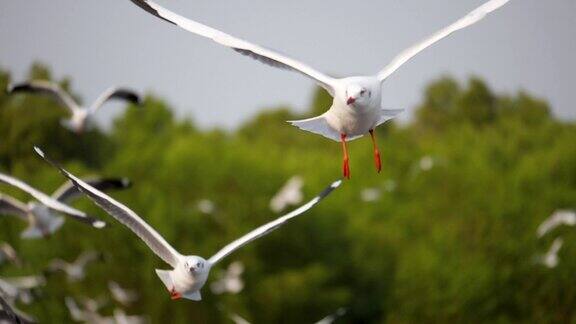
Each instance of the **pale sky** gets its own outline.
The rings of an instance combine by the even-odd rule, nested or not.
[[[16,80],[22,80],[32,61],[40,61],[49,65],[57,79],[68,75],[74,80],[73,89],[86,101],[93,101],[99,93],[111,85],[126,85],[141,91],[150,91],[167,100],[180,116],[190,116],[202,127],[235,127],[264,108],[288,105],[299,111],[306,111],[315,83],[298,74],[271,68],[151,16],[127,0],[0,0],[0,67],[11,70]],[[481,4],[483,0],[330,0],[297,0],[283,1],[261,0],[155,0],[164,6],[183,15],[261,45],[279,50],[333,76],[345,76],[375,73],[402,50],[454,21]],[[391,108],[412,108],[420,101],[425,85],[443,74],[449,74],[463,80],[472,75],[481,76],[495,91],[512,93],[523,89],[550,102],[556,115],[565,118],[576,118],[573,94],[576,81],[576,0],[512,0],[508,4],[479,23],[459,32],[429,48],[405,65],[384,84],[384,106]],[[106,121],[117,113],[118,105],[102,110],[101,120]]]

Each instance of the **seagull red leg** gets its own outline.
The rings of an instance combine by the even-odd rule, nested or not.
[[[382,166],[380,154],[379,150],[377,146],[376,140],[373,129],[369,130],[372,139],[374,151],[374,156],[376,168],[378,173],[382,172],[381,171]]]
[[[180,293],[176,292],[175,288],[172,288],[170,291],[170,296],[172,300],[176,300],[181,298],[183,296]]]
[[[343,174],[344,178],[350,179],[350,175],[349,158],[346,140],[347,135],[345,134],[341,134],[341,140],[343,152]]]

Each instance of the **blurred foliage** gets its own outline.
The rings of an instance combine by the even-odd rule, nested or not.
[[[546,103],[523,92],[513,95],[497,95],[477,77],[464,84],[446,76],[430,84],[410,124],[400,126],[389,123],[378,130],[384,167],[380,175],[374,171],[370,141],[366,138],[350,143],[352,180],[312,211],[278,231],[243,248],[215,267],[200,302],[172,301],[152,269],[167,267],[134,235],[85,199],[74,205],[113,223],[110,229],[98,231],[72,221],[48,240],[25,241],[18,238],[25,225],[10,217],[0,217],[1,239],[12,243],[27,262],[25,268],[2,267],[2,276],[33,274],[42,271],[52,258],[74,259],[84,249],[106,251],[106,262],[89,267],[88,280],[70,285],[61,274],[50,276],[39,303],[21,307],[49,324],[71,321],[63,301],[66,296],[105,297],[108,279],[140,292],[142,300],[126,310],[131,314],[146,314],[153,323],[228,323],[221,306],[257,323],[312,323],[341,307],[349,309],[342,322],[368,323],[391,322],[520,322],[573,323],[576,292],[576,247],[571,229],[559,229],[538,241],[535,228],[556,209],[576,207],[576,124],[554,119]],[[275,217],[269,209],[269,200],[288,178],[297,173],[305,178],[305,197],[311,197],[340,175],[341,156],[340,145],[289,126],[285,120],[313,116],[330,107],[330,97],[319,89],[306,116],[297,116],[287,107],[266,110],[233,132],[197,129],[190,121],[176,119],[162,100],[149,95],[142,108],[129,107],[107,134],[97,129],[76,137],[58,125],[66,111],[45,96],[0,94],[0,169],[49,192],[64,180],[57,172],[33,154],[31,145],[38,145],[78,175],[128,176],[135,182],[131,190],[112,194],[141,215],[182,252],[208,257],[231,240]],[[207,286],[234,259],[246,263],[245,288],[239,295],[213,295]],[[566,238],[557,269],[548,269],[534,261],[545,252],[554,238],[560,234]],[[196,205],[202,199],[211,199],[217,207],[212,215],[201,214]],[[375,188],[382,193],[376,202],[362,201],[360,194],[366,188]],[[36,64],[29,76],[50,79],[48,69]],[[11,79],[8,72],[0,72],[1,88]],[[1,190],[26,200],[25,195],[2,186]],[[111,314],[113,302],[103,309]],[[74,92],[69,81],[61,83]]]

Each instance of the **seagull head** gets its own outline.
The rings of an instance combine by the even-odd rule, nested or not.
[[[372,91],[366,87],[354,83],[347,86],[346,91],[345,100],[347,105],[352,107],[357,106],[364,106],[368,104],[372,95]]]
[[[194,275],[195,274],[202,273],[208,270],[209,269],[209,265],[207,261],[201,257],[197,256],[188,256],[185,261],[184,266],[186,270],[190,273]]]

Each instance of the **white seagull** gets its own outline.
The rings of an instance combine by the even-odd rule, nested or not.
[[[66,275],[69,282],[77,282],[82,280],[85,278],[86,272],[85,270],[88,265],[89,264],[102,259],[102,254],[98,252],[92,251],[85,251],[78,256],[75,261],[71,262],[71,263],[61,259],[56,259],[51,261],[49,265],[47,270],[50,272],[63,271]]]
[[[38,201],[31,201],[26,204],[19,201],[7,195],[0,193],[0,214],[4,214],[15,215],[28,222],[30,226],[21,234],[22,238],[31,239],[35,238],[46,237],[56,232],[64,224],[64,218],[54,213],[58,212],[77,220],[97,228],[103,228],[107,223],[89,216],[83,212],[66,205],[82,195],[79,192],[70,182],[66,182],[50,196],[41,192],[20,180],[4,174],[0,173],[0,183],[8,184],[18,188],[26,192]],[[129,187],[131,184],[129,180],[124,178],[118,178],[102,179],[95,178],[84,180],[100,190],[123,189]]]
[[[5,242],[1,243],[0,244],[0,265],[7,261],[17,266],[17,267],[21,267],[22,266],[22,262],[19,257],[18,254],[13,247],[9,244]]]
[[[26,92],[41,93],[50,95],[55,98],[58,102],[69,110],[71,114],[70,118],[61,122],[63,126],[76,133],[82,133],[86,128],[89,121],[102,105],[108,101],[114,99],[121,99],[139,105],[141,104],[141,100],[138,94],[131,90],[117,87],[112,87],[103,92],[90,107],[83,107],[80,105],[56,83],[42,80],[34,80],[36,81],[26,82],[14,85],[9,85],[8,89],[8,93]]]
[[[556,210],[551,216],[541,223],[537,230],[537,236],[540,238],[557,227],[563,225],[572,226],[576,225],[576,212],[569,210]]]
[[[24,324],[31,323],[35,323],[36,321],[34,318],[22,312],[15,307],[12,302],[5,299],[6,297],[3,291],[0,288],[0,323],[19,323]]]
[[[219,276],[218,280],[214,281],[210,286],[211,290],[214,294],[221,294],[226,293],[237,294],[243,290],[244,286],[244,282],[242,278],[242,275],[244,271],[244,264],[239,261],[235,261],[230,264],[228,268],[224,273]]]
[[[312,79],[334,97],[332,105],[327,112],[319,116],[303,120],[289,121],[294,125],[303,130],[318,134],[333,140],[341,142],[344,152],[343,171],[345,177],[350,178],[349,160],[346,142],[370,133],[374,149],[375,162],[378,173],[381,169],[381,161],[374,135],[374,128],[398,115],[402,110],[394,110],[386,109],[381,106],[382,97],[381,88],[383,82],[399,68],[420,52],[438,41],[459,30],[478,22],[488,14],[506,4],[510,0],[490,0],[451,25],[437,32],[423,41],[407,49],[394,58],[391,63],[375,75],[367,76],[358,76],[343,78],[333,78],[299,61],[275,51],[235,37],[172,12],[149,0],[130,0],[146,11],[162,19],[178,26],[188,31],[210,39],[235,51],[277,68],[296,71]]]
[[[17,301],[19,301],[25,304],[29,304],[33,301],[34,297],[33,289],[34,290],[37,288],[46,284],[46,279],[42,276],[25,276],[21,277],[0,278],[0,291],[8,301],[14,303]]]
[[[304,182],[301,176],[294,176],[288,180],[285,184],[271,200],[270,205],[271,210],[275,212],[280,212],[286,208],[291,205],[296,205],[302,202],[303,198],[302,188],[304,184]]]
[[[555,268],[558,264],[559,261],[558,254],[564,243],[562,238],[556,238],[553,242],[546,254],[542,255],[540,261],[542,264],[549,268]]]
[[[201,299],[200,289],[204,286],[211,268],[225,257],[248,243],[269,233],[285,224],[290,220],[307,211],[327,196],[341,184],[341,180],[335,181],[317,196],[304,205],[289,213],[252,231],[227,245],[207,260],[199,256],[191,255],[182,255],[177,251],[157,232],[132,210],[71,174],[49,159],[45,155],[39,148],[35,147],[36,152],[55,167],[73,183],[78,189],[89,197],[93,202],[131,230],[146,243],[151,250],[159,257],[173,268],[172,270],[156,270],[157,274],[169,291],[173,299],[184,298],[197,301]]]
[[[122,287],[117,283],[113,281],[109,281],[108,286],[109,290],[114,300],[125,306],[128,306],[135,302],[139,298],[137,293],[134,291],[126,289]]]
[[[334,323],[337,319],[345,315],[346,313],[346,308],[338,308],[335,313],[329,315],[325,317],[319,321],[314,324],[330,324]]]

